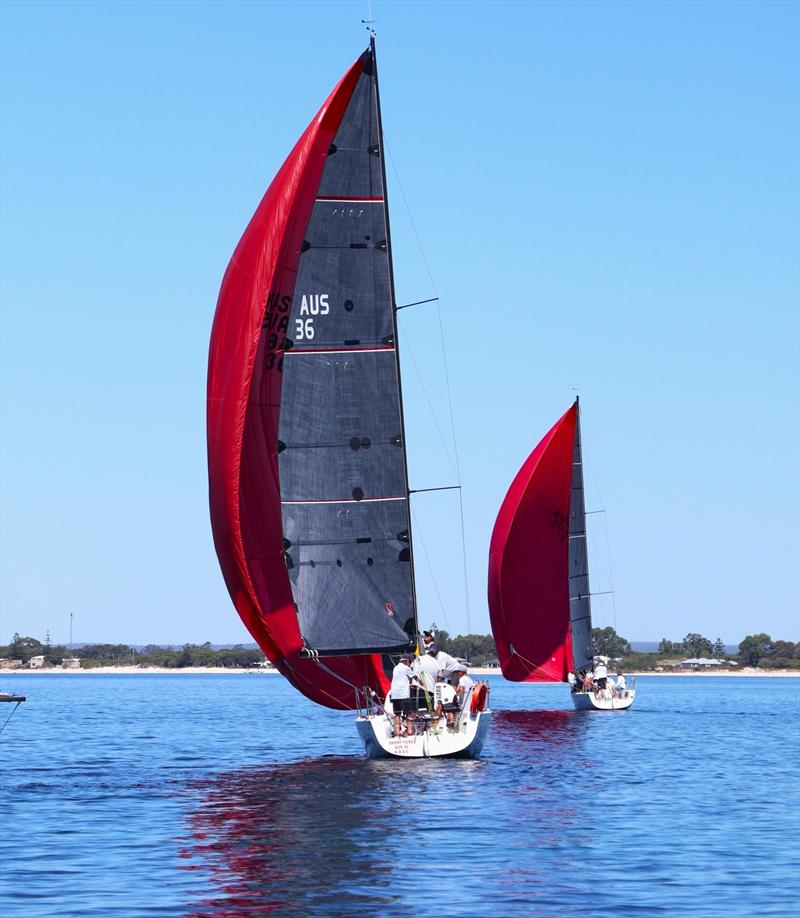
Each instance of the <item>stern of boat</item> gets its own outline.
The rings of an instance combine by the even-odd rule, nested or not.
[[[492,711],[487,709],[474,713],[465,710],[460,714],[456,731],[447,728],[444,717],[435,724],[428,714],[417,717],[416,730],[412,735],[395,735],[391,705],[387,703],[381,710],[360,710],[356,720],[356,726],[363,743],[368,758],[422,758],[443,757],[476,758],[480,755],[491,725]]]
[[[597,696],[592,692],[572,692],[571,697],[576,711],[588,711],[592,710],[609,711],[625,710],[631,707],[635,698],[636,690],[630,690],[618,696],[609,698],[604,698]]]

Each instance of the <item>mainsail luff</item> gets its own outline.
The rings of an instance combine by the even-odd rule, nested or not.
[[[570,617],[572,648],[572,671],[577,672],[591,668],[592,660],[591,615],[591,598],[589,582],[588,553],[588,535],[586,518],[579,399],[574,403],[575,425],[570,503],[569,532],[569,569]]]
[[[366,685],[383,692],[388,685],[377,654],[339,656],[321,665],[299,656],[305,645],[288,571],[293,545],[283,532],[296,507],[361,502],[355,495],[297,501],[285,492],[300,481],[292,472],[278,429],[287,416],[280,408],[286,395],[283,368],[292,347],[290,319],[297,321],[300,306],[295,289],[302,275],[306,230],[320,201],[330,203],[335,196],[323,183],[333,144],[362,79],[375,66],[372,46],[345,74],[293,150],[269,188],[243,236],[225,274],[215,315],[209,358],[208,397],[208,436],[210,505],[215,544],[228,589],[243,621],[271,660],[305,695],[322,704],[343,709],[354,707],[353,688]],[[375,627],[377,650],[407,641],[407,635],[400,627]],[[402,541],[403,530],[392,520],[382,520],[384,541]],[[398,494],[407,504],[408,490],[403,465]],[[288,359],[298,364],[319,359],[319,355],[294,355]],[[373,355],[388,348],[376,340]],[[391,618],[392,607],[387,600],[383,613]],[[393,322],[393,302],[389,303],[389,316]],[[315,539],[298,539],[314,545]],[[371,648],[358,646],[360,654]],[[354,546],[366,541],[357,537]]]

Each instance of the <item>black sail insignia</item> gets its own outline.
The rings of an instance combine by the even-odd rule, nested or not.
[[[328,155],[302,248],[287,335],[292,345],[284,354],[279,435],[279,465],[284,537],[288,540],[287,563],[302,634],[308,648],[319,654],[385,652],[407,647],[416,628],[407,479],[401,405],[382,150],[373,49],[364,55],[364,68]]]

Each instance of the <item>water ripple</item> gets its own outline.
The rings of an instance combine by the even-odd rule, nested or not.
[[[494,918],[519,915],[561,916],[575,912],[657,915],[794,916],[800,863],[800,767],[797,760],[799,680],[705,679],[642,679],[636,709],[613,715],[576,714],[561,686],[519,686],[495,682],[493,700],[498,709],[482,761],[366,761],[362,756],[350,716],[313,707],[276,677],[34,677],[13,677],[30,700],[3,739],[0,808],[3,829],[0,886],[3,918],[20,915],[227,916],[425,915]]]

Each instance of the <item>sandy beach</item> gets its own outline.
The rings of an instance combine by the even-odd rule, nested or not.
[[[0,670],[0,676],[10,675],[65,674],[78,676],[83,675],[127,675],[150,674],[156,675],[173,674],[197,675],[201,674],[230,675],[272,675],[279,674],[276,668],[263,668],[188,667],[180,668],[122,666],[109,666],[87,669],[62,669],[58,667],[35,669],[24,668],[9,670]],[[757,677],[789,677],[800,678],[800,670],[772,670],[744,667],[740,670],[700,671],[626,672],[628,676],[655,677],[669,676],[692,677],[734,676]],[[470,675],[485,676],[489,675],[502,676],[500,668],[476,667],[469,670]]]

